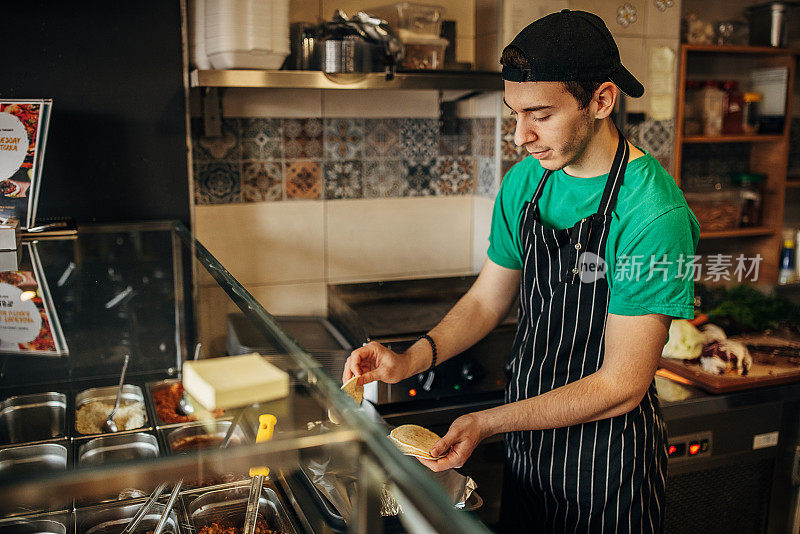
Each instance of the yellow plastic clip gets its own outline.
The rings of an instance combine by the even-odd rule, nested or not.
[[[270,440],[273,436],[274,428],[277,422],[277,418],[271,414],[263,414],[259,416],[259,425],[256,437],[256,442],[258,443]],[[249,470],[249,476],[252,477],[258,475],[267,476],[269,473],[269,469],[265,466],[258,467],[254,467]]]

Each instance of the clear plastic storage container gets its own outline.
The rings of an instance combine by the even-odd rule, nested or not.
[[[396,31],[406,31],[420,36],[439,37],[441,32],[441,25],[445,10],[442,6],[404,2],[397,3],[371,8],[365,11],[384,20]]]
[[[733,229],[739,227],[740,218],[739,197],[734,191],[723,190],[719,191],[696,193],[685,193],[685,197],[690,208],[696,216],[702,231],[709,231]]]
[[[401,67],[406,70],[433,70],[443,68],[444,62],[444,51],[448,44],[447,40],[443,38],[433,37],[426,38],[422,37],[411,38],[406,34],[405,39],[401,31],[400,39],[403,39],[405,51],[404,57],[401,63]]]

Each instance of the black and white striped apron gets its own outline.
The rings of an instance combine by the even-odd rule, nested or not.
[[[505,435],[506,460],[501,521],[504,532],[585,532],[630,533],[661,532],[667,459],[666,434],[653,382],[639,405],[627,414],[575,426],[537,431],[516,431]],[[525,203],[520,228],[524,258],[520,294],[519,324],[510,363],[510,374],[505,396],[506,403],[534,397],[595,373],[603,363],[605,329],[610,291],[605,276],[594,276],[589,267],[603,265],[611,216],[628,161],[629,148],[622,135],[597,213],[578,221],[572,229],[554,230],[543,226],[537,206],[550,171],[546,171],[531,201]]]

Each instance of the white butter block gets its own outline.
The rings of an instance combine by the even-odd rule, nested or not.
[[[289,375],[285,372],[263,359],[260,355],[254,353],[246,355],[205,359],[185,362],[183,368],[183,385],[186,391],[207,410],[234,408],[260,402],[264,402],[289,396]]]

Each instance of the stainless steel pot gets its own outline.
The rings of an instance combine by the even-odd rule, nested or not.
[[[789,18],[794,8],[798,6],[797,2],[777,1],[749,7],[747,11],[750,24],[750,45],[782,47],[787,47],[788,37]]]

